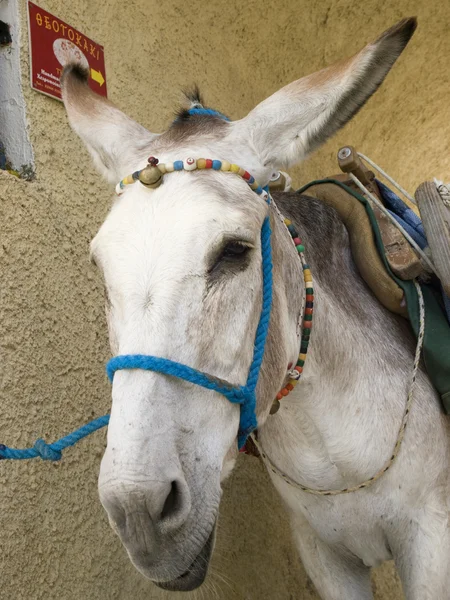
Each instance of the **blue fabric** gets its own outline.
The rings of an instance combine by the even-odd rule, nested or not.
[[[262,273],[263,277],[262,302],[262,309],[255,337],[253,358],[245,386],[236,386],[180,363],[164,358],[146,355],[122,355],[112,358],[107,364],[106,368],[109,379],[112,383],[116,371],[123,369],[141,369],[153,371],[185,380],[200,386],[220,393],[231,402],[240,404],[241,408],[238,436],[238,445],[240,449],[244,446],[248,436],[257,427],[256,410],[256,389],[265,348],[269,326],[272,301],[272,266],[271,233],[269,217],[265,217],[261,231]]]
[[[391,190],[381,182],[377,180],[376,181],[386,207],[390,213],[422,249],[426,248],[428,244],[421,219]],[[450,300],[442,288],[443,303],[447,319],[450,324]]]
[[[428,244],[427,243],[425,232],[420,218],[391,190],[377,179],[376,181],[386,207],[392,215],[414,240],[418,244],[421,249],[425,248]]]

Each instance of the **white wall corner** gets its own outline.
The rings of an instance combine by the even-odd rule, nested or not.
[[[0,46],[0,142],[3,147],[0,151],[5,153],[8,167],[16,171],[25,178],[32,178],[34,173],[34,156],[28,133],[26,115],[26,106],[23,94],[20,59],[20,37],[21,33],[19,9],[19,0],[0,0],[0,20],[9,25],[12,41],[11,45]]]

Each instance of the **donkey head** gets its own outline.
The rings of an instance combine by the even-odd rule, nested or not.
[[[262,278],[260,232],[263,221],[270,210],[265,202],[238,176],[213,170],[166,174],[162,186],[150,191],[139,183],[129,186],[114,205],[92,243],[92,256],[104,276],[111,347],[114,354],[146,354],[177,361],[235,384],[245,384],[253,353],[255,334],[261,310]],[[100,500],[136,568],[160,586],[170,590],[192,590],[204,581],[213,546],[222,482],[232,468],[237,455],[238,407],[216,392],[167,375],[135,369],[118,371],[114,378],[108,440],[99,478]],[[91,92],[79,67],[67,66],[63,79],[63,96],[71,126],[84,141],[103,175],[112,183],[143,167],[151,154],[165,163],[190,157],[208,157],[237,164],[249,171],[261,185],[267,184],[274,170],[295,164],[320,145],[352,117],[379,86],[417,27],[414,19],[403,20],[350,59],[292,83],[264,101],[240,121],[228,122],[216,117],[182,114],[165,134],[154,135],[124,115],[113,105]],[[272,400],[284,381],[288,363],[296,359],[298,348],[296,325],[302,295],[297,263],[282,260],[283,256],[295,256],[289,241],[273,218],[274,298],[270,328],[257,394],[257,414],[259,425],[266,419]],[[294,294],[287,294],[285,279],[299,279]]]

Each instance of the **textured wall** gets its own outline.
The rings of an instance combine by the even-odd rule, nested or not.
[[[351,142],[385,166],[410,189],[429,176],[450,176],[450,133],[448,77],[450,4],[444,2],[325,0],[313,4],[304,0],[201,2],[158,2],[154,0],[71,0],[39,0],[43,6],[105,46],[109,96],[130,115],[157,132],[170,121],[182,87],[197,81],[210,104],[237,119],[282,85],[351,53],[403,16],[419,15],[419,31],[381,90],[346,129],[295,172],[296,183],[335,172],[335,152],[341,144]],[[109,208],[109,193],[92,168],[86,151],[68,127],[62,104],[30,90],[24,0],[22,4],[22,74],[37,171],[35,182],[24,182],[0,173],[0,441],[19,446],[31,443],[41,434],[50,441],[109,409],[109,390],[103,366],[109,355],[100,278],[88,260],[88,244]],[[0,600],[155,600],[168,597],[135,571],[107,523],[97,497],[96,480],[105,437],[101,431],[65,454],[62,463],[0,462]],[[263,600],[317,599],[296,556],[283,512],[258,461],[244,457],[226,489],[212,578],[220,599]],[[375,574],[376,599],[401,599],[400,586],[389,564]],[[215,598],[210,586],[199,598]]]

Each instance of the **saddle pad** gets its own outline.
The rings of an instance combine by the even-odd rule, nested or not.
[[[300,194],[307,193],[333,207],[338,213],[348,231],[353,258],[362,277],[370,287],[377,298],[388,310],[408,318],[417,338],[419,330],[419,308],[417,292],[413,282],[401,280],[393,274],[387,261],[378,225],[369,202],[360,194],[338,180],[330,179],[314,180],[296,191]],[[425,332],[423,346],[423,355],[424,363],[431,381],[440,395],[445,412],[450,415],[450,327],[445,314],[440,295],[432,286],[420,282],[425,304]],[[406,307],[402,301],[404,295]]]

